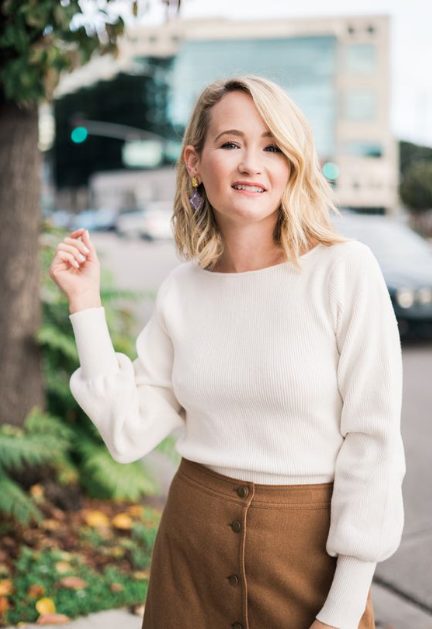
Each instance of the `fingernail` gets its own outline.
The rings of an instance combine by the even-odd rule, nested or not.
[[[90,251],[84,244],[83,246],[84,250],[86,253],[90,253]]]
[[[79,257],[80,261],[83,261],[81,262],[85,261],[86,257],[81,254],[79,254]]]

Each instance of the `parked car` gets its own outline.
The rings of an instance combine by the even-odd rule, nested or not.
[[[124,211],[120,212],[116,222],[116,230],[119,235],[129,237],[141,237],[150,240],[172,239],[173,235],[171,227],[172,205],[165,202],[154,202],[149,204],[143,209]]]
[[[369,246],[379,263],[388,288],[398,322],[401,336],[409,335],[411,332],[432,338],[432,245],[426,240],[415,232],[402,221],[381,215],[363,215],[351,212],[342,212],[342,216],[332,216],[332,223],[337,230],[344,235],[361,241]]]
[[[56,209],[49,212],[44,213],[44,216],[56,227],[68,229],[74,217],[74,214],[68,210],[62,209]]]
[[[173,238],[173,234],[171,226],[172,207],[165,204],[153,204],[148,207],[144,218],[144,222],[142,234],[143,237],[149,240],[168,240]]]
[[[142,226],[146,210],[140,209],[130,209],[132,210],[121,211],[117,217],[116,224],[116,231],[119,236],[131,238],[136,238],[141,237]]]
[[[87,229],[90,231],[110,231],[115,229],[118,212],[117,210],[109,208],[102,208],[98,209],[90,209],[84,210],[79,213],[74,215],[69,225],[70,230],[75,230],[82,227]]]

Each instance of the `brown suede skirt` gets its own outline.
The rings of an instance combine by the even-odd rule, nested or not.
[[[142,629],[309,629],[326,598],[331,585],[336,565],[336,558],[329,556],[325,549],[330,523],[330,503],[334,483],[299,485],[269,485],[243,481],[219,474],[198,463],[183,458],[172,481],[153,548],[148,588]],[[366,606],[358,629],[375,629],[375,624],[370,590]]]

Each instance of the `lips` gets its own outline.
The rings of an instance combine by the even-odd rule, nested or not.
[[[240,189],[236,187],[239,186],[243,186],[247,188],[247,191],[255,192],[255,190],[248,190],[251,188],[255,188],[260,189],[261,193],[266,191],[266,189],[263,185],[258,182],[244,181],[236,181],[230,186],[234,189]]]

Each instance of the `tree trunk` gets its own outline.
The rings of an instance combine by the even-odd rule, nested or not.
[[[14,102],[5,102],[0,96],[0,270],[0,424],[5,422],[20,426],[34,405],[44,409],[44,401],[40,350],[35,339],[35,334],[41,323],[41,306],[39,292],[39,234],[41,221],[40,206],[40,194],[41,158],[38,146],[38,106],[27,109],[19,108]]]

